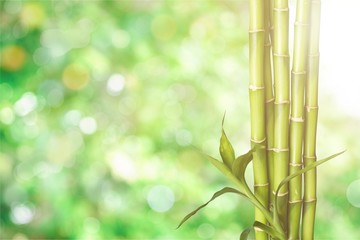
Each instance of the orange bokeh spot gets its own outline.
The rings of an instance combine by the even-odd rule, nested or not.
[[[89,75],[88,71],[84,66],[77,64],[71,64],[66,67],[63,73],[62,80],[64,84],[68,89],[75,90],[79,90],[83,88],[88,84],[89,80]]]
[[[26,54],[25,50],[21,47],[16,45],[9,45],[2,49],[1,53],[0,64],[1,68],[2,68],[8,71],[16,71],[22,68],[25,62],[26,58]]]

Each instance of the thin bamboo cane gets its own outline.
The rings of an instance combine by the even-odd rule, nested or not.
[[[254,192],[257,197],[264,206],[268,206],[268,196],[269,186],[267,173],[266,150],[265,110],[264,66],[264,51],[265,37],[264,14],[264,0],[250,0],[250,23],[249,27],[250,75],[249,91],[250,101],[251,131],[251,142],[252,146],[257,144],[265,146],[253,154],[254,178]],[[265,224],[267,223],[266,219],[260,209],[256,208],[255,211],[255,220]],[[267,234],[259,229],[255,228],[255,235],[257,240],[267,240]]]
[[[274,108],[274,132],[276,133],[274,137],[274,178],[273,195],[274,195],[279,184],[288,174],[288,165],[289,145],[288,141],[289,133],[289,73],[290,69],[289,64],[288,36],[289,26],[289,17],[288,0],[274,0],[273,17],[274,27],[273,40],[274,84],[274,93],[275,97]],[[284,228],[286,231],[287,219],[287,201],[288,192],[287,185],[286,185],[280,189],[278,201],[279,217]]]
[[[304,149],[304,161],[305,167],[316,161],[316,136],[318,112],[318,85],[319,63],[319,46],[320,24],[320,20],[321,4],[319,0],[311,0],[311,17],[310,38],[308,62],[308,77],[306,83],[305,114]],[[306,240],[310,240],[314,238],[314,229],[316,206],[316,169],[304,173],[304,202],[302,220],[302,239]]]
[[[271,54],[271,40],[270,42],[271,34],[270,35],[271,28],[271,24],[270,15],[272,7],[271,6],[270,0],[265,0],[265,12],[264,16],[265,20],[265,32],[264,67],[264,77],[265,91],[266,113],[266,128],[267,150],[268,173],[269,183],[269,189],[273,189],[273,179],[274,165],[273,161],[274,135],[274,103],[273,86],[272,77]],[[273,206],[273,201],[272,194],[269,194],[269,209],[272,210]]]
[[[291,103],[290,126],[290,158],[289,173],[292,174],[302,169],[302,153],[303,135],[304,113],[304,85],[306,80],[307,68],[308,43],[309,39],[308,34],[310,11],[310,0],[298,0],[296,8],[296,18],[294,28],[294,47],[293,56],[294,54],[291,78]],[[289,182],[288,234],[289,239],[299,239],[300,218],[302,202],[302,179],[300,175]]]

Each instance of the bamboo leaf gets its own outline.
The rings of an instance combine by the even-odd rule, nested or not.
[[[243,184],[235,177],[231,171],[225,164],[214,158],[206,154],[204,154],[209,162],[211,163],[220,171],[232,182],[238,187],[239,187],[241,191],[243,188]]]
[[[232,145],[226,135],[224,129],[224,124],[225,114],[224,114],[222,122],[222,134],[220,139],[220,143],[219,150],[221,157],[223,161],[227,167],[231,168],[232,164],[235,159],[235,153]]]
[[[233,188],[229,187],[226,187],[220,190],[215,193],[214,194],[210,200],[196,209],[185,216],[178,226],[177,229],[185,222],[194,215],[201,209],[205,207],[212,201],[218,197],[226,193],[236,193],[245,197],[248,197],[239,191]]]
[[[252,228],[253,227],[248,227],[250,228],[247,228],[242,232],[240,236],[240,240],[247,240],[248,238],[248,236]]]
[[[281,181],[277,189],[275,196],[274,204],[275,206],[275,220],[278,219],[278,205],[277,207],[278,194],[282,186],[289,182],[292,179],[308,171],[313,169],[318,166],[340,155],[346,151],[347,150],[343,150],[343,151],[337,153],[323,159],[317,161],[298,171],[288,176]]]
[[[246,153],[236,158],[232,165],[232,172],[240,181],[245,183],[245,171],[247,166],[253,158],[253,154],[252,154],[255,150],[255,148],[253,148]]]
[[[254,228],[258,228],[262,230],[273,237],[273,239],[277,240],[284,239],[284,236],[283,236],[277,231],[273,228],[260,222],[256,221],[255,221],[253,225]]]

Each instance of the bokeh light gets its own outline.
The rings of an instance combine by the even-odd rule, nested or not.
[[[217,158],[222,116],[226,110],[225,129],[238,155],[249,149],[248,60],[248,1],[141,1],[39,1],[3,0],[0,4],[0,223],[0,238],[13,240],[36,239],[236,239],[243,228],[252,224],[253,208],[243,199],[225,195],[205,208],[178,230],[174,230],[180,221],[186,214],[205,202],[212,193],[230,184],[218,171],[210,166],[198,149]],[[347,153],[318,169],[319,188],[315,239],[327,239],[333,237],[353,239],[360,235],[360,211],[358,197],[360,167],[358,145],[359,128],[358,87],[355,56],[359,48],[356,22],[360,22],[357,1],[345,0],[341,4],[336,1],[323,1],[319,114],[318,157],[333,154],[332,149],[348,149]],[[290,1],[290,18],[294,17],[295,1]],[[252,169],[249,167],[246,177],[252,182]]]
[[[360,208],[360,179],[354,181],[348,186],[347,191],[347,198],[350,203],[355,207]]]

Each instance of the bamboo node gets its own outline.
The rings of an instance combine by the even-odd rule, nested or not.
[[[304,200],[304,203],[308,203],[315,202],[318,200],[315,198],[310,199]]]
[[[307,112],[309,112],[313,109],[318,109],[318,106],[310,106],[306,105],[305,107]]]
[[[304,200],[300,199],[297,199],[299,200],[293,200],[289,201],[289,204],[295,203],[293,204],[300,203]]]
[[[273,56],[276,57],[283,57],[290,58],[289,54],[283,54],[277,53],[273,53]]]
[[[266,137],[263,139],[259,140],[251,139],[251,142],[259,144],[264,143],[266,141]]]
[[[303,155],[303,158],[306,159],[316,159],[316,156],[309,156]]]
[[[290,117],[290,121],[295,122],[304,122],[304,119],[300,117],[301,118],[297,117]]]
[[[264,86],[260,86],[250,85],[249,88],[249,90],[254,91],[264,89]]]
[[[275,100],[274,104],[279,105],[284,104],[288,104],[291,102],[288,100],[283,100],[281,101],[276,102]]]
[[[265,29],[252,29],[254,30],[249,29],[248,32],[251,34],[252,33],[265,32]]]
[[[307,72],[305,71],[292,71],[290,72],[294,75],[306,75]]]
[[[254,184],[254,187],[262,187],[269,186],[269,183],[266,183],[262,184]]]
[[[271,99],[266,100],[266,103],[270,103],[275,101],[275,98],[271,98]]]
[[[292,166],[296,167],[304,165],[301,163],[294,163],[290,162],[289,165]]]
[[[273,11],[276,12],[288,12],[289,10],[289,8],[273,8]]]
[[[287,191],[283,193],[278,193],[277,196],[279,196],[279,197],[288,195],[288,191]],[[272,191],[274,196],[275,194],[276,196],[276,192],[274,191]]]
[[[283,152],[287,152],[290,150],[287,148],[273,148],[273,151],[277,153]]]

